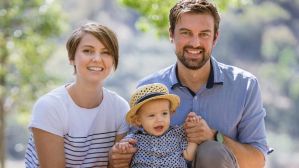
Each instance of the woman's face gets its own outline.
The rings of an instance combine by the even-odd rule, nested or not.
[[[76,70],[76,75],[77,81],[81,81],[98,84],[103,82],[109,75],[113,69],[114,61],[113,63],[113,58],[111,54],[105,46],[95,37],[91,34],[88,33],[84,34],[76,50],[74,60],[69,61],[75,66]]]

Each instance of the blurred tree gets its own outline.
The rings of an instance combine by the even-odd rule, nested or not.
[[[5,150],[4,140],[5,116],[8,112],[14,111],[21,112],[28,112],[28,110],[32,104],[32,100],[45,88],[49,81],[50,77],[45,74],[44,67],[47,59],[50,55],[52,51],[54,41],[49,39],[56,36],[63,30],[64,24],[61,10],[59,5],[52,0],[28,0],[24,1],[20,0],[1,0],[0,3],[0,59],[0,138],[0,159],[1,163],[0,167],[4,168]]]
[[[176,0],[163,0],[165,1],[157,0],[137,0],[139,1],[133,0],[118,0],[120,3],[127,7],[131,8],[135,10],[141,15],[136,25],[141,31],[146,31],[153,30],[158,36],[159,37],[167,37],[168,33],[168,19],[169,11],[173,5],[178,1]],[[215,0],[215,2],[220,9],[221,10],[225,10],[230,7],[235,7],[243,5],[249,3],[253,0]]]

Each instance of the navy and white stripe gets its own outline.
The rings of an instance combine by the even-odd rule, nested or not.
[[[116,131],[111,131],[113,132],[108,132],[89,135],[85,137],[74,137],[68,134],[64,136],[64,144],[66,167],[82,167],[86,168],[91,167],[108,167],[108,153],[110,149],[114,144],[116,135]],[[26,153],[25,162],[26,168],[35,168],[39,167],[38,160],[35,148],[34,142],[31,135]]]

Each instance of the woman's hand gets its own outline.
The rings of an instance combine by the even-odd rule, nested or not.
[[[124,139],[119,142],[118,142],[113,146],[109,152],[109,168],[129,168],[131,161],[132,157],[138,149],[133,146],[135,145],[137,141],[133,139]]]

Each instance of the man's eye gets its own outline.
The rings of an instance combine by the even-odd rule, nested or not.
[[[190,33],[186,31],[181,32],[182,35],[189,35]]]
[[[207,38],[210,37],[210,33],[202,33],[199,35],[203,38]]]

